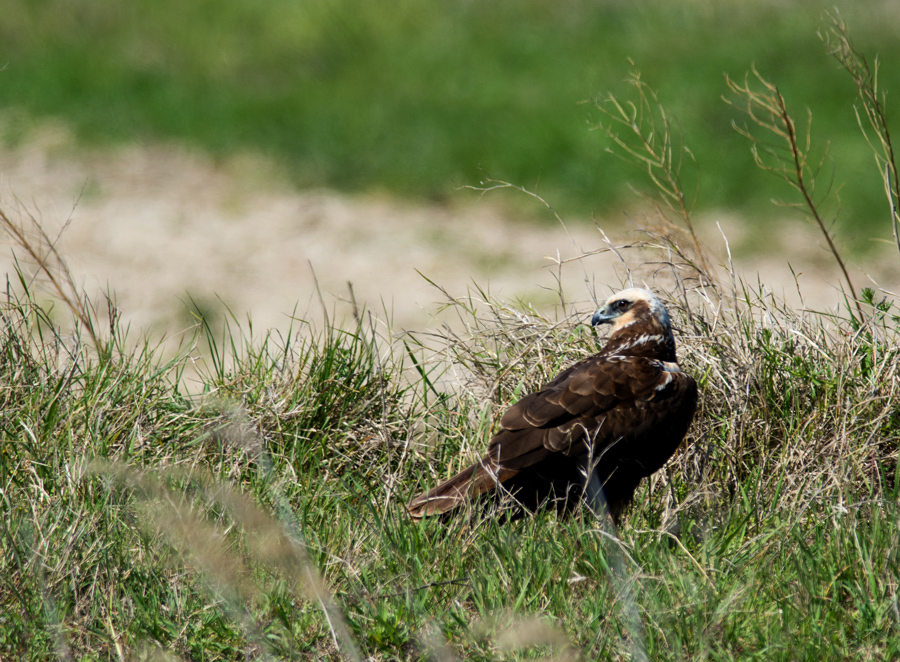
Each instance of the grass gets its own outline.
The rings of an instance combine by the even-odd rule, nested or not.
[[[447,302],[466,329],[444,339],[376,334],[366,321],[348,331],[328,325],[313,335],[249,340],[231,323],[212,345],[204,395],[187,397],[178,386],[182,357],[164,363],[146,344],[130,350],[123,335],[100,336],[99,348],[83,333],[62,333],[26,290],[4,302],[0,386],[3,402],[0,486],[8,514],[0,534],[0,653],[4,658],[277,659],[638,659],[642,650],[649,659],[894,659],[900,652],[897,455],[900,438],[898,311],[892,302],[865,304],[865,321],[851,308],[836,316],[791,310],[752,290],[718,291],[670,289],[683,363],[702,383],[701,408],[685,451],[643,490],[617,541],[586,513],[564,520],[546,511],[510,524],[472,512],[447,521],[410,522],[401,506],[411,494],[464,464],[480,450],[499,409],[600,343],[587,326],[572,326],[590,312],[584,304],[555,320],[486,299],[476,290],[469,299]]]
[[[403,0],[386,13],[380,6],[355,0],[310,3],[240,0],[183,3],[167,0],[122,3],[114,0],[11,0],[0,26],[0,98],[7,141],[27,140],[34,126],[51,117],[73,128],[83,145],[173,141],[210,152],[227,165],[231,154],[251,152],[273,159],[297,186],[327,186],[346,191],[386,190],[404,196],[445,200],[457,197],[456,188],[498,178],[538,192],[566,214],[618,216],[631,197],[625,185],[642,181],[637,171],[609,166],[603,132],[592,131],[604,116],[591,102],[602,89],[624,94],[633,61],[678,121],[703,173],[698,210],[754,210],[760,222],[772,214],[768,203],[778,186],[758,171],[730,126],[736,112],[722,103],[724,75],[739,76],[752,64],[787,94],[789,107],[815,111],[814,138],[820,146],[828,135],[836,186],[843,184],[841,224],[864,228],[867,241],[883,215],[878,182],[863,175],[871,156],[857,139],[851,87],[816,36],[824,6],[814,2],[768,3],[639,2],[601,3],[578,0],[548,6],[546,2],[437,3]],[[839,3],[863,50],[891,63],[898,55],[891,2]],[[880,74],[882,85],[898,88],[896,68],[885,67]]]
[[[603,342],[587,324],[592,298],[561,304],[551,316],[494,299],[478,288],[446,303],[447,328],[436,334],[392,334],[389,322],[359,310],[350,326],[300,319],[287,335],[253,335],[232,319],[203,331],[173,359],[120,327],[113,302],[85,299],[51,241],[32,218],[0,215],[3,226],[25,257],[0,304],[0,492],[7,514],[0,525],[0,657],[12,659],[375,659],[891,660],[900,657],[900,526],[900,309],[893,299],[865,288],[824,312],[792,308],[740,279],[695,241],[672,125],[650,121],[667,115],[650,88],[638,85],[634,106],[647,110],[620,155],[648,163],[661,227],[639,245],[604,247],[636,270],[666,297],[678,334],[680,361],[702,387],[699,411],[683,451],[643,487],[616,537],[586,511],[566,519],[544,511],[511,523],[478,511],[413,524],[402,506],[411,495],[465,465],[480,453],[501,410]],[[737,89],[756,118],[743,132],[758,145],[770,134],[787,142],[763,154],[765,167],[797,190],[812,189],[799,142],[773,91],[761,80],[758,87]],[[867,134],[888,173],[888,196],[897,199],[890,138],[875,106],[866,106]],[[202,342],[207,356],[199,394],[184,391],[184,371]],[[842,51],[864,99],[866,76],[857,57]],[[820,213],[827,201],[811,194],[807,213]],[[55,294],[56,310],[41,304],[46,289]]]

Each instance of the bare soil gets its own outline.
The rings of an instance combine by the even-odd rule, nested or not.
[[[474,282],[500,298],[524,301],[542,309],[558,302],[558,280],[567,300],[583,302],[587,311],[592,297],[604,297],[628,278],[615,252],[592,253],[607,247],[600,226],[617,246],[639,239],[633,220],[598,222],[582,219],[538,223],[516,217],[474,192],[451,204],[411,204],[380,195],[349,196],[327,191],[295,191],[263,160],[242,154],[220,163],[176,147],[140,146],[98,151],[75,149],[65,130],[48,128],[20,147],[0,151],[0,200],[8,213],[35,215],[50,234],[61,233],[57,245],[80,286],[92,297],[110,290],[131,329],[176,338],[193,324],[191,300],[206,313],[227,308],[241,320],[251,319],[255,329],[286,328],[292,317],[321,319],[324,310],[339,320],[351,318],[354,303],[392,321],[393,329],[423,329],[437,323],[435,317],[446,297],[429,279],[454,296],[464,296]],[[734,258],[737,271],[751,285],[757,282],[796,305],[800,299],[791,269],[798,274],[804,305],[815,309],[835,308],[841,301],[839,273],[813,227],[798,219],[783,223],[783,232],[771,239],[769,253]],[[699,219],[706,243],[725,265],[728,260],[722,230],[737,253],[751,229],[735,218]],[[857,287],[871,286],[870,275],[885,289],[897,291],[900,280],[896,250],[886,244],[883,256],[851,267]],[[637,279],[653,287],[655,265],[639,265],[647,257],[624,251]],[[0,265],[9,274],[12,269],[12,251],[4,250]]]

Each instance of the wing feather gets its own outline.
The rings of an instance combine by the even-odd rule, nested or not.
[[[555,452],[561,451],[574,454],[587,452],[586,442],[593,439],[594,451],[609,445],[614,439],[623,436],[643,437],[645,428],[652,428],[660,416],[651,416],[646,404],[653,401],[662,405],[660,414],[680,406],[678,395],[690,378],[682,373],[669,371],[661,361],[640,357],[626,357],[598,355],[571,368],[540,390],[522,398],[505,413],[500,421],[501,429],[490,442],[489,451],[499,446],[501,450],[499,460],[502,465],[520,454],[530,453],[540,446]]]

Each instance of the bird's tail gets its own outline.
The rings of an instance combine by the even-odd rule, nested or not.
[[[519,472],[501,469],[497,471],[496,463],[485,457],[482,461],[473,465],[434,488],[413,498],[406,507],[412,518],[417,520],[424,517],[446,513],[463,505],[469,500],[493,490],[501,483]]]

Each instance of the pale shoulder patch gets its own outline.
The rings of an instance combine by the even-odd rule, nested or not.
[[[667,371],[662,374],[662,379],[658,385],[654,387],[654,390],[659,391],[663,390],[672,382],[673,378],[673,374],[671,371]]]

